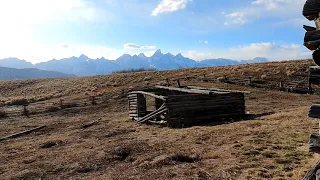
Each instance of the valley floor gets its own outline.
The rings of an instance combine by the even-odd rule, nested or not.
[[[312,101],[320,101],[320,96],[295,94],[230,85],[199,82],[192,82],[192,85],[252,91],[246,95],[247,112],[254,115],[252,117],[235,122],[221,122],[177,129],[135,123],[128,118],[126,97],[115,98],[116,90],[111,91],[110,102],[88,107],[67,109],[56,112],[33,115],[29,118],[22,116],[4,118],[0,120],[0,137],[45,124],[47,128],[32,134],[0,143],[0,179],[301,179],[318,158],[308,151],[309,134],[319,132],[318,121],[307,116]],[[99,122],[89,127],[82,126],[95,121]]]
[[[212,179],[258,179],[263,178],[300,179],[316,159],[308,151],[308,138],[310,133],[318,131],[317,121],[306,117],[312,101],[320,100],[317,96],[291,94],[286,93],[248,89],[253,92],[247,96],[247,111],[257,116],[253,118],[238,122],[217,125],[209,124],[180,129],[172,129],[164,127],[137,124],[129,120],[127,112],[111,112],[108,107],[93,107],[87,109],[59,112],[52,114],[43,114],[28,118],[22,117],[5,119],[0,121],[0,135],[4,136],[17,131],[40,125],[47,125],[46,130],[23,137],[1,143],[0,150],[0,176],[5,179],[9,178],[18,179],[65,179],[69,178],[76,179],[189,179],[197,178]],[[85,129],[81,126],[94,121],[99,121],[97,125]],[[52,147],[43,146],[54,142]],[[233,86],[228,89],[240,89]],[[201,83],[204,86],[213,85]],[[225,85],[214,85],[220,87]]]

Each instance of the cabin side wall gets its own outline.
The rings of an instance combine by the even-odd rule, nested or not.
[[[144,95],[140,94],[133,93],[128,95],[129,105],[129,114],[131,118],[137,118],[145,116],[147,112],[146,101],[146,99]]]
[[[169,124],[188,124],[206,120],[213,121],[220,118],[237,116],[241,116],[245,114],[245,102],[243,93],[223,93],[225,94],[202,95],[194,94],[171,96],[167,96],[166,106],[168,109],[167,120]]]

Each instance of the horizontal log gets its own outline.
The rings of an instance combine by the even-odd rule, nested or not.
[[[315,41],[320,39],[320,30],[317,30],[313,31],[309,31],[305,33],[304,42],[306,42]]]
[[[307,31],[315,31],[317,29],[315,27],[307,26],[308,25],[303,25],[303,28]]]
[[[304,42],[304,46],[308,48],[308,49],[312,51],[317,49],[318,47],[319,49],[320,44],[320,40],[316,40],[314,41]]]
[[[171,96],[167,96],[167,101],[165,102],[176,102],[180,101],[181,102],[185,101],[200,100],[217,100],[222,99],[220,100],[227,99],[237,99],[239,98],[244,99],[244,97],[242,96],[223,95],[214,95],[210,96],[200,95],[193,95],[189,94],[191,95],[185,95]]]
[[[313,134],[310,136],[309,147],[309,151],[312,152],[316,153],[320,153],[320,135],[318,134]]]
[[[129,101],[137,101],[139,99],[135,98],[128,98]]]
[[[141,91],[134,91],[130,93],[141,94],[154,97],[155,98],[160,99],[164,101],[166,100],[165,97],[166,96],[157,95],[152,93]]]
[[[246,91],[242,91],[232,90],[228,90],[216,88],[208,88],[204,87],[192,86],[187,86],[187,87],[192,89],[207,90],[214,91],[223,92],[238,93],[250,94],[252,92]]]
[[[180,118],[169,118],[167,119],[168,123],[174,123],[183,124],[187,124],[199,122],[206,120],[212,120],[212,122],[213,122],[222,118],[232,117],[243,116],[246,114],[244,113],[234,113],[232,114],[226,114],[212,115],[199,117],[189,118],[182,119]]]
[[[216,108],[218,107],[212,108],[204,108],[198,109],[188,108],[184,109],[182,108],[178,109],[178,108],[173,109],[169,109],[168,113],[170,117],[171,116],[188,116],[192,117],[202,115],[220,114],[224,114],[237,112],[241,112],[245,111],[245,106],[240,106],[238,107],[230,108],[222,107]]]
[[[128,94],[128,97],[131,98],[137,98],[137,94]]]
[[[219,109],[223,108],[226,112],[231,110],[236,111],[238,109],[244,109],[243,107],[245,106],[241,106],[234,108],[234,106],[230,106],[230,105],[228,106],[205,106],[199,107],[201,106],[193,107],[186,107],[174,108],[168,107],[169,113],[178,113],[176,112],[184,113],[188,111],[201,111],[205,110],[209,111],[212,110],[214,112],[219,110],[217,109]]]
[[[231,101],[197,101],[191,101],[179,103],[180,102],[174,103],[166,103],[166,106],[170,108],[181,107],[199,107],[201,108],[203,106],[234,106],[243,105],[244,107],[245,103],[244,100],[235,100]]]
[[[33,132],[35,132],[47,127],[48,126],[41,126],[28,130],[24,131],[11,135],[1,138],[0,137],[0,142],[14,138],[17,138],[22,136],[27,135]]]
[[[305,4],[303,8],[303,15],[309,20],[314,20],[319,17],[318,14],[319,16],[320,8],[320,2],[316,0],[310,1],[312,0],[308,0]]]
[[[191,115],[187,116],[182,115],[180,116],[176,115],[178,116],[169,116],[170,114],[166,117],[169,119],[173,118],[174,119],[196,119],[203,116],[214,117],[221,116],[225,117],[226,116],[233,116],[235,114],[245,114],[245,112],[243,111],[237,111],[233,112],[221,112],[214,114],[204,114],[203,112],[201,116],[201,113]]]
[[[172,87],[160,86],[156,86],[156,88],[169,90],[174,91],[189,93],[195,94],[199,94],[210,95],[214,94],[214,92],[206,90],[199,90],[193,89],[177,88]]]
[[[166,103],[167,104],[176,104],[187,103],[187,104],[198,103],[205,102],[203,103],[211,102],[215,104],[220,104],[218,103],[225,104],[229,104],[235,101],[245,102],[245,99],[242,97],[221,97],[217,98],[194,98],[176,99],[168,99]]]

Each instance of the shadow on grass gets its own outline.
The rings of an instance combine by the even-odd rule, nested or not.
[[[229,117],[217,119],[211,119],[207,120],[199,121],[195,123],[185,124],[181,124],[172,126],[172,128],[188,128],[194,126],[214,126],[226,124],[230,124],[232,123],[246,121],[255,120],[258,118],[274,114],[276,112],[265,112],[267,113],[255,114],[246,114],[242,116],[233,117]]]

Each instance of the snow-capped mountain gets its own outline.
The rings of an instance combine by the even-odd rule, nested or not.
[[[173,55],[169,53],[165,54],[162,53],[161,50],[157,50],[150,58],[141,53],[138,55],[133,55],[125,54],[115,60],[110,60],[103,58],[95,59],[91,59],[83,54],[79,57],[74,57],[66,58],[59,60],[53,59],[49,61],[40,63],[34,65],[24,60],[20,60],[15,58],[0,59],[0,66],[4,67],[19,68],[37,68],[43,70],[51,71],[55,71],[68,74],[74,74],[78,76],[86,76],[104,74],[109,74],[113,72],[122,70],[131,69],[137,69],[141,68],[150,69],[150,68],[160,70],[171,70],[185,68],[201,67],[224,66],[234,65],[241,64],[254,63],[269,62],[266,58],[257,57],[252,60],[246,60],[238,61],[227,59],[211,59],[200,61],[196,61],[185,57],[181,54]]]

